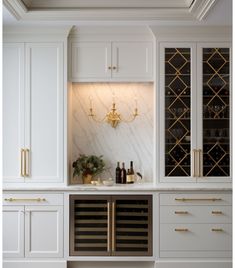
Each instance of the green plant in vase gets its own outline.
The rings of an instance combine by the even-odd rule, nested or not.
[[[93,177],[103,172],[105,168],[105,164],[102,158],[104,156],[100,156],[90,155],[89,156],[82,154],[80,154],[79,158],[73,162],[72,167],[73,165],[74,170],[73,172],[73,176],[82,176],[83,183],[86,184],[90,184]]]

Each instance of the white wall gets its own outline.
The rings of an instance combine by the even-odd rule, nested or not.
[[[130,160],[134,160],[134,169],[137,171],[144,170],[144,176],[147,181],[153,181],[153,151],[154,147],[153,136],[153,83],[74,83],[72,87],[71,98],[71,112],[72,116],[71,125],[71,163],[78,157],[80,153],[87,154],[103,155],[105,162],[110,169],[100,176],[103,178],[114,177],[116,165],[117,161],[124,162],[128,168]],[[113,96],[115,96],[116,105],[119,112],[127,119],[133,113],[135,106],[135,100],[136,98],[140,116],[130,123],[120,123],[115,129],[106,123],[97,123],[87,116],[90,103],[89,98],[92,98],[93,109],[98,119],[102,119],[111,108]]]

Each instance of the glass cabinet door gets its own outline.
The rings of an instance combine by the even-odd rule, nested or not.
[[[165,168],[164,173],[165,171],[164,177],[191,177],[191,103],[192,99],[191,88],[191,48],[166,47],[164,50],[164,78],[165,84],[164,86],[165,90],[164,94],[165,110],[165,119],[164,123],[165,127],[165,146],[164,150],[165,154],[165,158],[164,162]]]
[[[230,177],[230,62],[230,48],[209,48],[201,47],[202,59],[202,106],[202,129],[202,158],[203,168],[201,166],[200,177]]]

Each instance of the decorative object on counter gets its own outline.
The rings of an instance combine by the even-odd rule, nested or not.
[[[123,161],[122,165],[121,174],[121,184],[126,184],[126,173],[125,164]]]
[[[116,183],[119,184],[121,183],[121,173],[120,162],[117,162],[117,165],[115,173]]]
[[[83,154],[81,154],[77,160],[73,162],[73,165],[72,165],[74,169],[73,176],[80,176],[80,173],[82,176],[83,184],[90,184],[93,176],[95,176],[103,172],[105,167],[105,164],[102,158],[104,156],[100,156],[98,157],[94,155],[87,156]]]
[[[112,107],[110,111],[105,115],[103,119],[99,120],[97,119],[95,114],[94,113],[92,105],[92,100],[90,97],[90,107],[88,116],[92,118],[94,121],[99,123],[106,122],[112,126],[114,128],[121,122],[129,123],[133,121],[139,114],[138,115],[137,100],[135,99],[136,108],[135,106],[134,112],[131,117],[130,119],[124,119],[121,115],[121,114],[117,112],[115,100],[114,96],[113,98]]]
[[[113,186],[114,182],[112,178],[110,178],[106,180],[103,180],[103,184],[106,186]]]

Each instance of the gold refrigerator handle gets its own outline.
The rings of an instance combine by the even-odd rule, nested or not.
[[[29,157],[30,153],[30,151],[27,147],[27,149],[25,149],[25,177],[29,177],[30,176],[29,173],[30,159],[30,155]]]
[[[25,157],[24,156],[24,151],[26,150],[22,149],[21,150],[21,160],[20,158],[21,164],[21,169],[20,173],[21,177],[24,177],[25,176],[24,169],[24,161]]]
[[[109,201],[107,204],[108,208],[107,206],[108,219],[108,223],[107,234],[107,250],[109,253],[111,249],[110,246],[110,231],[111,225],[110,227],[111,223],[111,218],[110,220],[111,214],[111,205]]]
[[[195,149],[193,149],[193,177],[197,177],[196,170],[196,156],[197,150]]]
[[[198,161],[199,165],[198,163],[199,169],[198,173],[199,172],[198,176],[199,174],[199,177],[203,177],[202,170],[202,149],[198,149]]]
[[[115,202],[112,202],[112,252],[116,251],[115,250],[115,208],[116,210]]]

